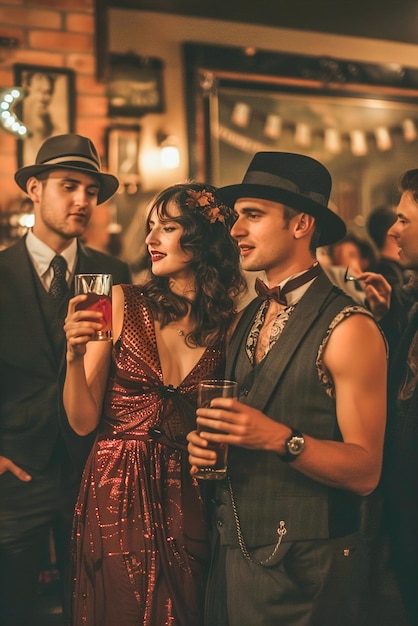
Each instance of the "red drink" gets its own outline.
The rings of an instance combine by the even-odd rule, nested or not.
[[[87,298],[84,302],[80,302],[76,307],[79,312],[81,310],[98,311],[103,314],[102,324],[103,322],[103,328],[97,331],[93,338],[98,341],[107,341],[112,339],[112,302],[109,296],[100,295],[96,293],[86,293]]]
[[[86,295],[86,300],[76,305],[76,310],[89,310],[99,312],[103,315],[102,320],[103,327],[92,336],[92,340],[112,340],[112,313],[111,292],[112,284],[111,275],[102,274],[92,275],[84,274],[76,276],[75,291],[77,295],[82,294]]]

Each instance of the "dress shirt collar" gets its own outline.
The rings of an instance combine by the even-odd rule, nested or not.
[[[315,276],[312,280],[291,291],[286,294],[287,306],[294,306],[302,297],[314,281],[316,278]],[[305,273],[310,268],[306,268],[308,269],[294,274],[288,277],[279,284],[282,289],[286,283],[290,280],[295,278]],[[317,262],[312,265],[317,265]]]
[[[26,238],[26,245],[27,249],[36,271],[44,284],[48,283],[48,278],[51,273],[50,264],[53,258],[56,254],[53,250],[33,234],[32,230],[29,230]],[[61,253],[67,263],[67,282],[72,275],[75,268],[77,255],[77,240],[73,239],[69,246]]]

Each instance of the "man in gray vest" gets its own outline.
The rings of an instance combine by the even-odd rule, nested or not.
[[[119,183],[113,175],[102,172],[97,151],[90,139],[76,134],[52,136],[43,143],[33,164],[19,169],[14,176],[18,185],[33,201],[35,222],[33,228],[19,241],[0,253],[0,575],[0,621],[3,626],[27,626],[36,623],[32,611],[49,531],[54,527],[57,561],[63,583],[67,583],[72,514],[82,471],[93,437],[78,437],[70,427],[62,407],[62,393],[66,345],[63,327],[69,300],[74,293],[74,274],[79,273],[111,273],[115,283],[132,282],[127,264],[118,259],[83,246],[79,240],[96,205],[106,202],[116,191]]]
[[[214,553],[207,594],[207,626],[335,626],[358,626],[363,623],[368,568],[367,549],[360,532],[360,502],[377,487],[381,471],[386,412],[386,344],[371,314],[332,284],[316,262],[315,248],[340,240],[345,234],[345,223],[327,207],[332,182],[326,167],[310,157],[292,153],[268,152],[255,154],[241,184],[227,186],[219,190],[225,201],[234,205],[238,216],[231,232],[241,248],[243,270],[264,271],[269,285],[256,281],[258,297],[242,312],[229,346],[226,377],[239,381],[239,399],[220,398],[212,401],[211,408],[197,409],[199,431],[188,434],[191,470],[214,464],[215,452],[209,448],[212,441],[229,444],[228,479],[218,482],[213,499]]]

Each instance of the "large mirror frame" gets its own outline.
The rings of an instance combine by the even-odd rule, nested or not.
[[[329,169],[334,180],[331,203],[348,224],[361,224],[361,218],[377,205],[397,203],[396,188],[400,174],[406,169],[418,166],[417,150],[418,140],[418,71],[396,65],[378,65],[338,60],[326,57],[314,57],[219,46],[187,43],[183,45],[191,177],[222,186],[240,181],[253,154],[263,150],[279,150],[309,154],[323,162]]]

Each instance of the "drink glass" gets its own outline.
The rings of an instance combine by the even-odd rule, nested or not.
[[[238,398],[238,382],[230,380],[217,380],[202,380],[198,385],[198,407],[209,407],[213,398],[227,397]],[[221,480],[226,478],[227,470],[228,445],[224,443],[218,443],[210,442],[210,449],[215,450],[217,454],[217,459],[215,465],[208,467],[200,468],[198,472],[195,476],[202,480]],[[205,426],[198,429],[200,431],[211,432],[215,433],[220,431]]]
[[[110,341],[112,338],[112,305],[111,301],[112,287],[112,274],[77,274],[75,277],[75,295],[86,294],[88,299],[76,305],[76,310],[87,310],[98,311],[103,314],[103,328],[98,331],[92,336],[92,340],[101,341]]]

